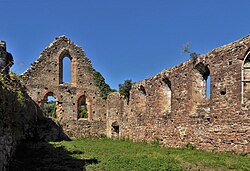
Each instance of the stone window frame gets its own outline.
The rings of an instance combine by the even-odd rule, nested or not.
[[[147,94],[145,87],[142,85],[141,84],[138,88],[138,89],[142,95],[146,96]]]
[[[164,77],[163,79],[162,77],[162,85],[164,89],[167,89],[164,91],[168,91],[167,93],[171,92],[169,93],[171,94],[166,97],[169,104],[168,105],[168,110],[166,112],[170,113],[172,110],[172,95],[173,97],[172,88],[171,81],[168,77]]]
[[[246,83],[250,84],[250,79],[248,80],[246,79],[245,81],[244,76],[245,72],[247,69],[250,70],[250,66],[245,66],[245,64],[248,57],[250,63],[250,51],[248,51],[243,60],[241,68],[241,104],[243,105],[247,103],[244,101],[245,94],[245,90],[244,89],[246,88],[244,88]]]
[[[202,95],[202,92],[201,94],[201,99],[210,99],[211,95],[211,74],[210,69],[208,65],[203,63],[204,62],[200,62],[194,66],[194,73],[196,69],[196,73],[197,71],[203,79],[203,80],[205,83],[205,90]],[[208,88],[207,89],[208,85],[208,77],[210,77],[210,83],[209,81],[210,87],[210,93],[209,91],[210,96],[208,98],[207,94]]]
[[[92,118],[92,104],[90,98],[87,98],[89,97],[85,94],[81,95],[80,95],[77,100],[77,119],[91,120]],[[87,106],[88,117],[86,118],[80,118],[79,115],[79,109],[81,101],[83,97],[85,98],[86,108]]]
[[[53,91],[48,91],[48,93],[47,91],[43,97],[42,103],[41,104],[41,108],[43,108],[45,103],[47,103],[48,99],[49,96],[53,96],[55,98],[56,108],[56,117],[58,117],[58,115],[57,111],[59,107],[58,106],[58,99],[56,95]]]
[[[191,114],[196,113],[200,106],[201,107],[205,109],[206,108],[209,112],[210,110],[210,104],[212,96],[211,97],[211,82],[212,78],[211,74],[211,70],[208,64],[202,61],[193,66],[192,73],[192,83],[191,87],[192,95],[191,94],[192,101],[192,105]],[[210,85],[210,94],[208,97],[207,95],[208,85],[209,83]],[[208,78],[210,75],[210,82],[208,83]]]
[[[77,80],[77,75],[75,71],[76,71],[76,65],[77,67],[75,57],[72,52],[71,53],[69,49],[63,49],[60,53],[58,61],[59,65],[59,84],[65,84],[63,83],[72,84],[76,84]],[[70,70],[71,74],[71,82],[63,82],[63,61],[65,57],[68,57],[70,59],[71,71]]]

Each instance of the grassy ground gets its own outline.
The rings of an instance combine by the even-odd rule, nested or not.
[[[118,171],[126,170],[131,171],[131,170],[138,171],[153,170],[157,171],[164,170],[174,171],[181,170],[216,170],[220,171],[227,170],[235,170],[250,171],[250,157],[237,155],[230,153],[213,153],[201,151],[189,148],[178,149],[168,148],[160,148],[157,144],[135,143],[128,141],[116,141],[103,138],[105,139],[87,139],[70,141],[54,142],[50,144],[57,148],[64,148],[73,158],[86,161],[93,161],[86,164],[86,170],[95,170]]]

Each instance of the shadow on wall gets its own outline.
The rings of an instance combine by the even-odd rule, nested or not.
[[[62,128],[59,124],[59,123],[54,121],[50,118],[45,117],[42,110],[28,95],[26,91],[27,90],[24,90],[25,96],[27,101],[32,102],[36,109],[36,122],[34,126],[34,134],[32,138],[27,137],[25,141],[36,142],[44,142],[55,141],[70,140],[70,139],[64,132]]]
[[[16,148],[14,157],[9,165],[9,171],[26,171],[30,170],[45,171],[43,170],[50,171],[79,171],[86,170],[86,165],[91,164],[96,164],[98,163],[97,159],[76,159],[70,156],[73,154],[79,154],[78,151],[72,153],[67,151],[62,147],[55,147],[47,142],[51,141],[55,141],[70,140],[70,138],[64,133],[62,128],[59,123],[55,122],[50,118],[45,117],[41,109],[37,104],[33,102],[31,98],[26,94],[29,102],[32,102],[36,109],[36,117],[37,121],[33,128],[33,136],[27,136]]]
[[[52,145],[48,143],[44,142],[40,142],[36,143],[23,143],[19,145],[16,152],[16,156],[11,165],[10,170],[11,171],[26,171],[30,170],[45,171],[79,171],[86,170],[85,166],[89,164],[96,164],[99,162],[95,159],[75,159],[70,156],[72,154],[61,147],[55,147]],[[73,154],[78,154],[78,152],[73,152]]]
[[[12,75],[7,77],[0,77],[0,131],[0,139],[2,143],[0,145],[0,170],[8,170],[10,163],[15,155],[17,147],[21,142],[26,143],[31,142],[33,143],[38,142],[53,141],[66,140],[70,140],[66,134],[63,131],[59,124],[55,123],[53,120],[44,117],[42,111],[39,107],[28,95],[25,89],[21,84],[18,79],[16,75]],[[25,163],[28,165],[30,163]]]

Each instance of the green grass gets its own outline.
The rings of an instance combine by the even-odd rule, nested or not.
[[[118,171],[126,170],[130,171],[132,170],[136,171],[155,170],[155,171],[166,170],[176,171],[183,170],[216,170],[220,171],[227,170],[235,170],[250,171],[250,157],[237,155],[232,153],[215,153],[187,148],[178,149],[170,148],[162,148],[155,144],[147,144],[143,142],[135,143],[130,141],[114,140],[104,138],[100,139],[86,139],[70,141],[54,142],[50,143],[57,147],[62,147],[69,151],[74,158],[81,159],[94,159],[98,160],[98,164],[91,164],[86,166],[86,170],[97,170]]]

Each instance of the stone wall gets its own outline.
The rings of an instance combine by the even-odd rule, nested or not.
[[[41,54],[37,60],[32,65],[30,69],[29,69],[21,75],[23,84],[27,89],[31,98],[42,108],[50,94],[56,98],[56,122],[57,120],[67,134],[74,137],[86,137],[90,135],[95,136],[100,136],[105,133],[106,119],[106,101],[101,96],[100,90],[95,81],[94,76],[94,70],[89,59],[86,56],[83,50],[72,42],[66,36],[62,36],[55,39]],[[71,62],[71,71],[67,71],[71,74],[71,82],[63,82],[63,62],[64,58],[69,58]],[[88,117],[84,118],[79,117],[79,109],[82,99],[86,101]]]
[[[48,141],[63,140],[67,140],[68,138],[63,132],[59,125],[54,122],[50,119],[46,118],[42,115],[42,111],[38,105],[33,101],[27,93],[26,89],[22,85],[19,79],[19,76],[13,73],[8,73],[8,69],[6,70],[6,65],[9,67],[8,63],[1,63],[4,65],[5,71],[0,73],[0,170],[3,171],[8,170],[10,164],[15,154],[16,147],[23,141]],[[5,59],[6,55],[3,54],[11,54],[6,52],[6,48],[0,48],[0,52],[1,58]],[[12,57],[10,61],[13,61]]]
[[[57,108],[55,121],[59,124],[68,135],[72,137],[78,137],[101,136],[105,134],[109,137],[114,138],[127,138],[136,141],[158,141],[162,146],[177,147],[191,144],[199,148],[214,151],[225,151],[250,152],[250,59],[249,50],[250,36],[213,50],[207,54],[203,55],[161,72],[155,76],[133,84],[130,94],[130,98],[128,102],[116,92],[109,95],[106,101],[101,96],[100,90],[95,83],[94,74],[94,70],[89,60],[86,56],[83,50],[64,36],[58,38],[43,51],[37,61],[22,76],[22,83],[27,89],[31,98],[40,106],[43,107],[48,95],[53,95],[56,99],[56,104]],[[69,57],[71,61],[71,69],[72,81],[69,83],[64,83],[62,77],[63,66],[62,62],[65,57]],[[88,113],[88,118],[79,118],[79,105],[83,96],[86,102]],[[208,83],[210,86],[210,93],[208,87]]]
[[[119,127],[119,138],[127,138],[137,141],[157,141],[164,146],[177,147],[191,144],[199,148],[214,151],[225,151],[250,152],[250,109],[248,106],[249,100],[247,94],[247,80],[242,85],[242,64],[248,62],[248,58],[245,59],[249,49],[250,35],[240,40],[213,50],[207,54],[199,56],[197,59],[188,61],[169,69],[165,70],[154,76],[134,84],[130,92],[129,104],[124,103],[124,99],[116,93],[111,94],[108,101],[107,135],[112,138],[114,130],[111,123],[118,123]],[[210,76],[210,95],[207,95],[206,90],[208,79]],[[242,102],[242,93],[244,94],[245,102]],[[245,71],[246,78],[250,72]]]
[[[29,97],[25,93],[22,89],[17,89],[16,84],[18,85],[18,82],[14,79],[13,81],[10,76],[9,78],[4,78],[1,75],[0,88],[0,170],[5,171],[11,159],[14,154],[16,146],[20,143],[21,140],[29,139],[33,139],[36,135],[35,130],[36,132],[35,126],[34,126],[37,120],[38,112],[36,106]]]

